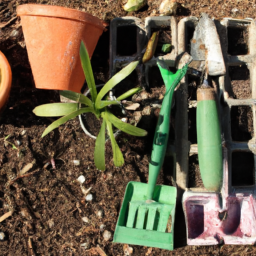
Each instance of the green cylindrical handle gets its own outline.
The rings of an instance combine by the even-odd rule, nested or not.
[[[159,173],[164,161],[167,145],[169,135],[170,123],[170,115],[171,111],[172,99],[175,87],[173,87],[165,94],[161,109],[159,115],[155,133],[154,137],[152,153],[151,154],[151,159],[149,165],[148,191],[147,195],[147,199],[149,200],[153,198],[153,194],[157,179]]]
[[[170,116],[172,103],[172,99],[175,89],[178,85],[180,81],[186,73],[188,65],[184,66],[175,73],[168,70],[168,66],[164,63],[157,62],[159,68],[165,84],[166,88],[166,92],[163,100],[161,109],[160,111],[158,120],[154,137],[153,146],[149,168],[148,188],[147,193],[147,200],[151,200],[153,197],[155,187],[158,175],[162,166],[164,159],[166,151],[168,140],[170,125]]]
[[[215,92],[213,88],[202,88],[197,90],[197,113],[196,117],[197,125],[197,134],[198,150],[199,166],[202,179],[204,185],[207,190],[217,192],[221,190],[223,178],[223,164],[222,155],[221,134],[216,101],[215,98]]]

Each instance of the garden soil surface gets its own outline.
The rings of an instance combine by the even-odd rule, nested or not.
[[[203,246],[186,246],[186,233],[183,213],[179,203],[175,223],[175,249],[170,251],[140,246],[117,244],[112,243],[115,228],[126,186],[129,181],[147,182],[149,160],[154,131],[157,111],[138,125],[152,128],[146,138],[139,138],[123,134],[116,139],[126,160],[122,168],[116,168],[113,164],[110,142],[106,142],[106,172],[96,170],[94,163],[94,140],[85,135],[77,117],[51,132],[46,138],[41,138],[43,131],[54,119],[37,117],[31,112],[35,107],[41,104],[59,101],[59,93],[55,91],[39,90],[35,88],[22,31],[20,20],[16,15],[17,5],[28,3],[37,3],[69,7],[85,11],[109,22],[115,17],[128,16],[135,16],[143,19],[148,16],[158,15],[158,1],[151,1],[140,11],[127,14],[122,8],[122,1],[112,0],[54,0],[48,1],[0,0],[0,49],[6,56],[10,63],[14,75],[10,97],[5,109],[1,114],[0,129],[0,216],[8,212],[12,204],[14,208],[13,215],[0,223],[0,230],[6,237],[0,241],[0,256],[37,255],[152,255],[256,255],[255,246],[235,246],[229,245]],[[178,5],[177,20],[190,15],[198,17],[202,11],[218,19],[225,17],[242,18],[255,18],[256,0],[204,0],[200,1],[180,0]],[[109,75],[109,30],[102,35],[92,58],[92,64],[97,84],[107,82]],[[191,180],[190,186],[202,186],[198,165],[198,159],[194,155],[189,162]],[[166,162],[157,181],[161,184],[173,185],[173,175],[170,164]],[[244,90],[240,90],[236,81],[232,84],[234,91],[233,98],[246,98],[250,96],[248,81],[244,80]],[[247,126],[243,125],[242,129],[250,135],[252,114],[246,110],[249,121]],[[81,175],[85,175],[84,190],[80,186],[76,180]],[[235,121],[243,122],[243,118],[239,118],[239,113],[245,111],[237,109],[234,113]],[[195,131],[189,131],[191,140],[196,143]],[[85,200],[84,191],[93,196],[91,201]],[[159,87],[153,94],[163,95],[163,88]],[[16,175],[16,179],[11,185],[9,182],[10,175]],[[190,116],[190,122],[196,122],[193,112]],[[18,176],[20,171],[28,171],[22,176]],[[150,121],[151,125],[146,124]]]

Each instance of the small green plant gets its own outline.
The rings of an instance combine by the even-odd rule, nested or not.
[[[90,99],[82,94],[69,91],[62,91],[61,95],[77,102],[78,103],[56,103],[46,104],[36,107],[33,111],[36,116],[51,117],[64,116],[54,122],[46,128],[41,137],[43,137],[56,128],[71,119],[81,114],[90,112],[94,114],[98,119],[102,119],[102,124],[95,143],[94,160],[96,167],[101,170],[105,170],[105,130],[107,130],[111,142],[113,154],[113,162],[118,168],[124,164],[124,159],[115,139],[113,131],[113,126],[122,131],[131,135],[138,136],[146,136],[147,132],[144,130],[129,124],[123,122],[110,112],[109,105],[116,105],[120,104],[120,101],[132,95],[140,90],[140,88],[134,88],[121,95],[115,101],[103,99],[105,95],[120,82],[130,74],[136,68],[140,61],[133,61],[110,79],[102,88],[98,94],[97,92],[89,56],[87,51],[82,41],[80,48],[80,57],[87,83],[92,98]],[[79,108],[79,104],[87,105],[86,106]]]
[[[13,149],[18,150],[18,148],[12,143],[6,140],[10,137],[10,133],[9,135],[7,135],[4,139],[5,142],[11,145]]]

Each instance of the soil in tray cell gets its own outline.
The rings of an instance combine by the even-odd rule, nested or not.
[[[148,74],[149,87],[151,88],[162,87],[163,84],[164,86],[164,82],[161,75],[159,68],[156,66],[154,66],[150,68]]]
[[[254,171],[254,154],[249,152],[233,152],[232,155],[232,186],[250,186],[254,185],[255,176]]]
[[[252,94],[250,84],[250,74],[249,70],[246,65],[241,65],[243,66],[230,66],[229,69],[229,73],[231,84],[231,85],[233,96],[236,99],[247,99],[252,97]]]
[[[249,53],[248,42],[248,29],[246,26],[242,26],[240,27],[228,27],[228,54],[233,55],[245,55]]]
[[[197,77],[191,75],[188,75],[188,100],[197,100],[197,89],[200,84],[200,79],[201,78]]]
[[[196,144],[197,143],[197,139],[196,124],[196,108],[189,108],[188,111],[188,139],[192,144]]]
[[[198,155],[193,155],[189,157],[189,175],[188,188],[193,188],[195,187],[200,188],[204,188],[203,182],[201,177],[199,165],[198,159]]]
[[[231,135],[233,140],[236,141],[247,141],[253,138],[253,116],[252,109],[248,106],[233,106],[231,109]]]
[[[162,51],[162,46],[165,44],[172,44],[172,38],[170,26],[162,26],[162,27],[157,29],[155,28],[151,30],[151,35],[154,31],[155,32],[159,31],[159,35],[158,42],[154,56],[156,57],[161,56],[167,54]]]
[[[195,29],[196,28],[192,25],[188,25],[186,28],[185,34],[186,36],[186,50],[189,54],[191,51],[191,40],[192,40]]]
[[[133,55],[137,53],[137,27],[135,26],[121,26],[117,28],[117,55],[122,56],[128,56]]]

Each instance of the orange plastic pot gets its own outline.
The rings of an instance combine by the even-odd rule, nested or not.
[[[0,51],[0,111],[2,111],[9,97],[11,87],[12,79],[12,74],[11,69],[9,63],[4,54]]]
[[[56,6],[28,4],[18,6],[17,11],[17,15],[21,17],[21,22],[25,39],[28,55],[34,78],[36,88],[44,89],[65,90],[71,90],[75,92],[80,92],[85,79],[80,60],[79,53],[81,39],[84,43],[90,56],[91,57],[98,41],[105,28],[106,24],[101,20],[87,13],[72,9]]]

